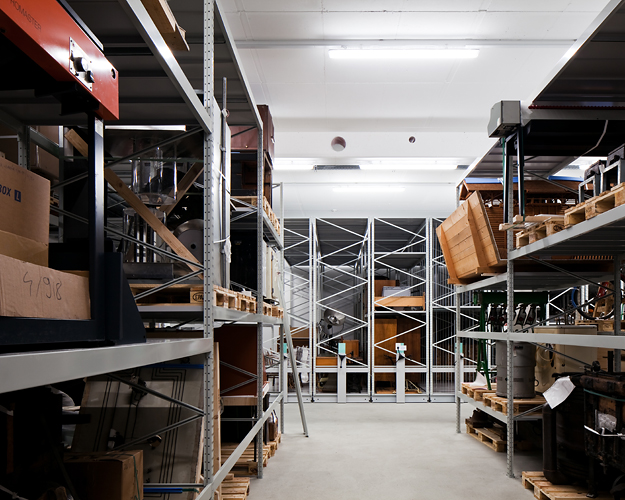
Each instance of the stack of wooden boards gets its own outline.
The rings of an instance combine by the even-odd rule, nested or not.
[[[232,196],[231,201],[232,205],[236,208],[249,208],[250,205],[256,208],[257,204],[257,196]],[[278,218],[273,211],[271,206],[269,202],[266,197],[263,197],[263,209],[277,233],[279,236],[281,232],[281,227],[280,222]]]

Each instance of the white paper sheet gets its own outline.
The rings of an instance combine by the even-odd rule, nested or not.
[[[565,401],[574,389],[575,386],[568,376],[557,379],[554,383],[543,395],[551,408],[555,408],[564,401]]]

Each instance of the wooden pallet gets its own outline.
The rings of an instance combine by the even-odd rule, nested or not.
[[[221,494],[217,500],[245,500],[250,492],[250,477],[237,477],[231,473],[226,476],[226,479],[221,484]]]
[[[162,305],[177,304],[190,304],[194,303],[190,291],[194,286],[187,284],[176,284],[142,298],[137,301],[138,304],[158,304]],[[130,287],[134,296],[162,285],[158,284],[131,283]]]
[[[462,383],[461,389],[463,394],[465,394],[476,401],[483,401],[484,396],[490,394],[494,394],[496,391],[496,383],[491,383],[491,390],[486,387],[470,387],[470,383]]]
[[[252,442],[239,458],[232,470],[235,476],[248,475],[256,475],[258,472],[258,466],[254,452],[254,445]],[[227,460],[237,447],[239,444],[234,444],[222,443],[221,448],[221,460],[222,464]],[[267,467],[270,456],[270,445],[263,445],[263,467]]]
[[[274,456],[278,448],[281,441],[281,433],[278,431],[276,438],[276,439],[267,443],[270,449],[270,457]]]
[[[505,452],[506,450],[507,443],[503,436],[496,432],[495,428],[474,428],[469,422],[465,422],[466,424],[467,434],[473,437],[488,447],[497,452]]]
[[[220,307],[231,309],[240,310],[239,299],[238,293],[215,285],[213,287],[213,295],[214,305]],[[194,290],[192,289],[192,295]],[[203,292],[203,287],[201,291]]]
[[[608,211],[618,206],[625,204],[625,182],[611,189],[592,198],[569,209],[565,213],[565,226],[573,225],[590,219],[600,214]]]
[[[257,302],[255,298],[245,294],[241,292],[236,292],[239,300],[239,310],[246,312],[252,313],[256,313],[257,306]]]
[[[266,197],[263,197],[263,209],[277,233],[279,235],[281,232],[281,227],[280,222],[278,218],[273,211],[271,206]],[[232,204],[236,207],[247,207],[249,203],[250,206],[257,207],[257,196],[235,196],[231,198]]]
[[[516,415],[523,412],[544,404],[547,402],[543,396],[537,396],[533,398],[517,399],[513,399],[513,413]],[[494,410],[507,415],[507,408],[508,402],[507,398],[499,397],[494,393],[484,394],[483,401],[484,405],[490,407]]]
[[[522,483],[525,489],[533,489],[535,498],[539,500],[564,500],[587,499],[586,495],[588,491],[586,487],[574,485],[554,485],[545,478],[542,471],[536,472],[522,471]],[[601,495],[596,500],[611,500],[613,496]]]
[[[539,223],[523,231],[516,234],[516,248],[519,248],[535,242],[563,230],[565,227],[562,221],[558,220],[547,220],[547,221]]]

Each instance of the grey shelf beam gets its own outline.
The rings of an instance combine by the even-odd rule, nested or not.
[[[167,361],[209,352],[212,348],[212,339],[188,339],[184,340],[149,341],[144,344],[134,344],[106,347],[32,352],[0,355],[0,394],[13,391],[108,373]]]
[[[199,322],[201,321],[203,310],[202,304],[154,305],[138,305],[139,311],[144,319],[177,320],[189,320],[197,317]],[[258,323],[278,325],[283,323],[282,319],[215,306],[213,317],[213,321],[231,321],[245,323]]]
[[[580,285],[588,284],[586,280],[597,282],[609,281],[613,278],[612,272],[594,271],[576,271],[575,273],[579,278],[563,272],[549,270],[545,267],[545,271],[527,272],[514,272],[514,284],[515,290],[547,291],[560,290]],[[458,285],[455,290],[459,293],[471,291],[486,290],[498,290],[505,291],[507,288],[507,272],[466,285]]]
[[[625,349],[625,336],[615,336],[612,334],[584,335],[570,334],[544,334],[517,332],[511,332],[508,338],[508,333],[497,332],[459,331],[459,336],[463,338],[476,339],[505,340],[530,342],[539,343],[546,343],[564,345],[613,349]]]

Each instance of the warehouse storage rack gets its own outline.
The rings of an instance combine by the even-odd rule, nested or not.
[[[311,347],[309,356],[298,360],[298,367],[304,374],[304,393],[307,400],[335,402],[403,402],[452,401],[454,389],[455,294],[453,287],[447,284],[448,277],[441,251],[433,232],[441,220],[429,218],[388,218],[348,219],[318,218],[285,220],[285,309],[289,310],[295,343],[301,347]],[[399,279],[414,296],[424,296],[422,307],[391,307],[375,294],[375,276],[388,279]],[[392,338],[375,338],[375,319],[398,318],[405,323]],[[361,356],[350,354],[354,344],[348,344],[347,364],[328,346],[329,340],[341,340],[345,335],[357,340]],[[421,332],[418,359],[413,353],[397,364],[395,343],[411,344],[417,340],[409,334],[417,329]],[[319,334],[319,324],[326,326],[324,316],[327,311],[345,314],[345,323]],[[376,390],[376,379],[387,379],[382,383],[395,382],[399,374],[401,390]],[[468,324],[476,324],[475,306],[468,304],[461,311]],[[388,364],[376,363],[376,352],[379,361],[388,356]],[[412,391],[403,391],[402,377]],[[325,385],[322,391],[317,388],[319,378]]]
[[[258,477],[262,477],[263,425],[274,410],[280,406],[284,425],[284,395],[280,390],[267,409],[263,409],[263,325],[276,325],[280,332],[280,346],[285,339],[290,345],[290,331],[284,329],[281,319],[262,315],[264,271],[260,265],[257,271],[257,314],[216,307],[213,301],[213,262],[214,256],[213,225],[219,223],[211,212],[213,175],[206,175],[202,186],[203,198],[204,244],[203,261],[194,267],[202,272],[203,304],[196,306],[173,306],[166,309],[149,306],[138,307],[145,320],[164,322],[170,320],[185,321],[200,317],[202,338],[175,338],[122,345],[56,349],[0,354],[0,392],[4,393],[114,372],[199,355],[204,356],[204,392],[202,413],[204,417],[203,468],[204,484],[185,485],[203,488],[197,498],[210,498],[249,444],[256,438]],[[170,139],[170,143],[196,133],[203,133],[203,162],[206,173],[212,170],[215,144],[213,138],[215,122],[246,125],[259,129],[257,207],[263,206],[262,145],[263,125],[240,62],[238,54],[218,2],[211,0],[197,0],[172,3],[171,7],[178,21],[187,28],[188,52],[172,52],[141,0],[126,0],[96,4],[73,0],[64,6],[82,19],[81,26],[89,35],[103,40],[105,54],[119,70],[120,86],[120,120],[114,125],[135,126],[189,125],[200,126]],[[257,325],[257,415],[251,430],[218,471],[213,469],[213,412],[220,396],[213,393],[213,373],[217,368],[213,361],[213,330],[215,321],[238,322]],[[28,168],[28,148],[32,142],[60,159],[63,173],[64,147],[40,135],[30,124],[44,124],[64,126],[83,126],[86,122],[74,115],[59,117],[58,104],[52,98],[22,98],[1,101],[0,122],[18,132],[19,164]],[[282,249],[282,236],[277,235],[261,207],[254,218],[258,253],[258,262],[262,262],[262,236],[278,249]],[[141,153],[104,163],[102,132],[100,127],[100,141],[89,145],[94,152],[90,167],[101,182],[103,167],[129,161]],[[221,97],[214,90],[214,80],[226,76],[230,84],[227,105],[229,117],[227,122],[225,86]],[[116,238],[127,236],[110,226],[101,229]],[[63,179],[54,188],[62,187],[88,175],[84,174],[77,178]],[[178,261],[186,262],[176,254],[158,249],[161,254]],[[222,98],[224,110],[216,109],[214,96]],[[64,211],[61,199],[60,219],[73,217],[71,213]],[[307,432],[301,404],[303,429]]]
[[[621,45],[617,41],[623,32],[621,20],[625,12],[624,1],[612,1],[562,59],[545,85],[528,106],[519,104],[519,126],[502,134],[502,140],[477,162],[471,176],[501,177],[503,163],[503,189],[506,197],[507,223],[513,223],[513,176],[516,168],[520,181],[528,178],[547,179],[577,158],[592,152],[592,156],[605,156],[622,144],[625,130],[625,117],[613,90],[622,87],[623,78],[615,73],[622,62]],[[519,248],[514,248],[512,230],[507,232],[507,269],[505,273],[486,278],[471,284],[456,286],[458,295],[481,290],[505,290],[507,294],[507,315],[510,319],[514,313],[514,295],[516,291],[554,291],[554,298],[568,288],[610,281],[620,284],[624,249],[625,206],[619,206]],[[512,341],[539,344],[553,344],[614,349],[614,371],[621,371],[621,350],[625,349],[621,328],[621,308],[615,308],[614,332],[600,332],[596,335],[531,333],[527,331],[490,332],[468,331],[457,320],[456,365],[456,431],[460,432],[460,402],[469,403],[505,424],[507,428],[507,475],[514,478],[514,423],[519,420],[537,418],[524,412],[516,416],[494,411],[461,393],[463,358],[460,339],[484,339],[505,341],[507,346],[507,408],[513,408],[514,381]],[[577,263],[584,262],[584,269],[573,270],[557,260],[549,260],[554,256],[574,256]],[[517,266],[520,261],[536,263],[536,271],[529,272]],[[585,258],[598,256],[612,260],[612,270],[606,272],[605,261]],[[541,325],[560,318],[566,311],[550,308],[556,312]],[[610,83],[598,91],[594,74]],[[621,289],[617,285],[614,290],[614,304],[621,304]],[[597,50],[602,54],[601,63],[595,65]],[[587,79],[571,78],[572,74],[587,75]],[[521,197],[518,204],[522,215],[524,205]]]

